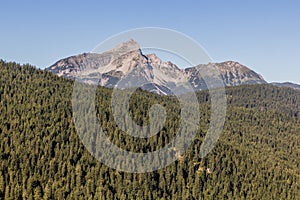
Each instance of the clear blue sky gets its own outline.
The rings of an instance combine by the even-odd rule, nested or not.
[[[208,52],[214,61],[234,60],[246,65],[263,75],[267,81],[291,81],[300,84],[300,1],[265,1],[261,0],[243,1],[185,1],[141,1],[75,1],[58,1],[52,0],[46,1],[36,0],[12,1],[2,1],[0,5],[0,58],[9,61],[16,61],[22,63],[29,63],[41,68],[45,68],[61,58],[90,51],[100,42],[110,36],[119,32],[134,28],[149,26],[169,28],[185,33],[199,42]]]

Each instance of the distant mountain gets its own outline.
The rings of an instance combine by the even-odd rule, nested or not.
[[[225,86],[236,86],[241,85],[260,84],[265,84],[267,83],[264,79],[263,77],[247,67],[237,62],[231,61],[227,61],[225,62],[217,63],[213,63],[213,66],[217,68],[220,74]],[[201,80],[197,79],[202,76],[199,69],[202,68],[207,67],[207,65],[203,65],[198,65],[198,66],[185,69],[186,74],[187,73],[191,83],[192,83],[195,88],[200,90],[203,88],[201,87],[196,87],[200,81],[201,84]]]
[[[125,76],[130,77],[131,82],[126,84],[136,85],[143,82],[142,89],[160,94],[169,95],[175,90],[180,91],[187,88],[186,83],[190,83],[193,89],[198,90],[202,90],[207,88],[203,78],[211,74],[200,74],[202,68],[209,69],[211,64],[218,69],[225,86],[232,86],[248,84],[260,84],[267,83],[262,76],[237,62],[230,61],[219,63],[212,63],[205,65],[202,64],[191,68],[181,69],[169,61],[165,62],[154,54],[143,55],[138,43],[132,39],[117,46],[111,50],[101,54],[91,53],[86,53],[70,57],[60,60],[46,69],[60,76],[79,80],[84,82],[101,85],[107,87],[115,87]]]
[[[289,82],[280,83],[276,82],[274,82],[270,84],[281,87],[287,87],[292,88],[298,90],[300,90],[300,85]]]

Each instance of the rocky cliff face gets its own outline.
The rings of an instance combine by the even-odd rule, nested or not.
[[[59,76],[75,79],[92,84],[98,84],[107,87],[114,87],[120,84],[121,79],[127,78],[128,82],[122,85],[140,86],[144,89],[155,93],[168,95],[172,94],[171,90],[177,90],[183,87],[188,83],[196,90],[202,90],[207,88],[203,77],[208,76],[212,76],[208,73],[200,73],[204,68],[209,69],[210,65],[200,65],[182,70],[172,63],[163,61],[154,54],[144,55],[140,49],[139,45],[133,40],[129,40],[111,50],[101,54],[91,53],[85,53],[60,60],[45,70],[51,71]],[[266,83],[263,77],[246,67],[236,62],[228,61],[229,62],[215,63],[211,64],[219,71],[225,86],[232,86],[244,84],[259,84]]]

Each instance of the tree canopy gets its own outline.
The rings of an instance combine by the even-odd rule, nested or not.
[[[248,199],[300,199],[300,115],[300,91],[268,85],[260,85],[242,86],[226,88],[228,104],[226,120],[223,132],[215,148],[204,158],[200,159],[198,154],[207,130],[210,117],[210,95],[205,91],[197,93],[201,118],[199,130],[193,143],[182,157],[167,167],[150,173],[126,173],[109,168],[95,159],[83,145],[76,131],[73,119],[71,100],[74,81],[62,78],[29,65],[22,65],[0,61],[0,199]],[[97,90],[96,103],[97,116],[111,142],[124,149],[136,152],[154,151],[164,146],[175,136],[178,125],[180,109],[178,101],[175,97],[160,96],[141,90],[135,92],[130,101],[130,115],[139,124],[147,124],[149,120],[148,110],[153,104],[158,103],[165,107],[168,114],[164,128],[155,136],[148,139],[140,139],[129,136],[118,128],[111,113],[110,103],[111,89],[99,87]]]

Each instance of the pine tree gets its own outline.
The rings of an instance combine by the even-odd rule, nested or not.
[[[0,197],[4,197],[5,187],[4,178],[1,172],[0,175]]]
[[[37,200],[41,200],[43,196],[42,195],[42,190],[40,186],[37,186],[34,190],[34,199]]]
[[[48,182],[47,184],[44,191],[44,197],[43,195],[44,200],[48,200],[52,199],[52,192],[51,187]]]

